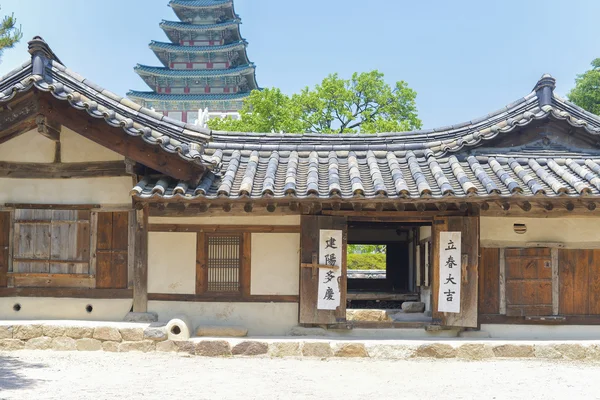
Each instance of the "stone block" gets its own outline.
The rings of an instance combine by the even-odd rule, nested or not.
[[[229,342],[222,340],[216,341],[203,341],[196,343],[195,354],[199,356],[210,357],[223,357],[232,355],[232,350]]]
[[[400,345],[372,344],[365,346],[368,354],[371,358],[386,359],[407,359],[412,357],[416,349],[414,346]]]
[[[268,354],[272,357],[298,357],[302,355],[300,343],[298,342],[277,342],[269,344],[269,350]]]
[[[12,339],[13,337],[13,326],[0,326],[0,339]]]
[[[70,337],[61,337],[53,338],[52,341],[52,350],[59,351],[74,351],[77,349],[76,346],[76,340]]]
[[[16,339],[27,340],[38,337],[44,336],[43,329],[41,325],[13,325],[13,338]]]
[[[172,341],[170,342],[174,343],[177,348],[177,352],[184,353],[186,353],[194,355],[196,350],[195,348],[195,344],[193,342],[189,341]]]
[[[114,341],[121,342],[122,338],[121,334],[117,328],[113,327],[103,326],[105,327],[97,327],[94,329],[93,338],[98,340],[107,341]]]
[[[444,358],[455,358],[458,351],[449,344],[435,343],[431,344],[425,344],[418,347],[414,353],[414,357]]]
[[[90,327],[84,327],[72,326],[70,327],[65,327],[65,336],[75,339],[88,338],[92,338],[94,329]]]
[[[25,341],[18,339],[0,339],[0,351],[5,351],[20,350],[24,349],[25,345]]]
[[[127,342],[123,342],[119,344],[118,351],[121,352],[128,352],[137,351],[146,353],[151,352],[155,350],[155,342],[150,340],[141,340],[143,341]]]
[[[425,310],[425,303],[421,302],[416,302],[407,301],[403,302],[401,307],[405,314],[406,313],[423,313]]]
[[[152,340],[158,342],[167,340],[168,336],[167,335],[166,327],[164,326],[151,326],[147,328],[146,328],[143,333],[143,339]]]
[[[553,345],[537,345],[537,343],[534,347],[534,354],[535,358],[546,359],[559,359],[563,358],[562,354],[557,350],[555,349]]]
[[[201,337],[243,337],[247,336],[248,329],[242,327],[228,326],[201,326],[196,329],[196,336]]]
[[[347,317],[348,321],[376,322],[387,321],[391,320],[385,310],[369,309],[357,309],[353,310],[347,310]]]
[[[490,345],[480,344],[462,344],[457,350],[456,357],[463,359],[472,360],[480,360],[492,358],[495,356],[492,348]]]
[[[47,350],[51,348],[52,346],[52,342],[53,338],[51,337],[44,336],[42,337],[32,338],[25,343],[25,349],[30,350]]]
[[[78,351],[97,351],[102,350],[102,343],[100,340],[89,338],[81,338],[83,339],[78,339],[76,342],[76,347]]]
[[[138,312],[130,312],[125,316],[124,321],[127,322],[131,322],[148,323],[157,322],[158,320],[158,314],[153,312],[142,313]]]
[[[591,360],[595,360],[600,361],[600,345],[592,345],[586,348],[586,357]]]
[[[43,330],[43,335],[47,337],[53,337],[51,338],[64,336],[66,330],[64,326],[50,325],[44,325],[42,326]]]
[[[553,347],[565,358],[573,360],[580,360],[586,358],[586,348],[579,344],[571,343],[573,344],[558,344]]]
[[[178,348],[174,341],[165,340],[167,341],[157,342],[156,343],[156,351],[159,352],[177,352]]]
[[[363,343],[342,343],[336,345],[334,349],[334,356],[337,357],[369,357],[369,356]]]
[[[494,346],[493,350],[495,357],[518,358],[527,358],[534,357],[534,351],[532,345],[518,345],[509,344],[505,345]]]
[[[140,328],[121,328],[120,331],[121,336],[123,341],[140,341],[144,340],[144,329]]]
[[[108,352],[118,352],[119,350],[119,348],[120,342],[108,341],[106,341],[101,343],[102,345],[102,350]]]
[[[254,341],[244,341],[234,346],[232,350],[232,354],[235,355],[252,356],[263,355],[268,353],[268,346],[266,343]]]
[[[303,344],[302,349],[302,355],[306,357],[317,357],[324,358],[333,356],[333,351],[329,343],[325,342],[309,342]]]

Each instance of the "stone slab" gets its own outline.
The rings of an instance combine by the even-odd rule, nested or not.
[[[264,355],[268,353],[268,344],[266,343],[254,341],[245,341],[235,345],[232,349],[232,354],[235,355],[251,356]]]
[[[306,357],[318,357],[323,358],[332,357],[334,353],[329,343],[321,342],[305,342],[302,347],[302,355]]]
[[[430,344],[425,344],[418,347],[414,353],[414,357],[444,358],[452,358],[456,357],[457,351],[455,348],[448,344],[440,343],[434,343]]]
[[[15,339],[28,340],[34,338],[43,336],[43,329],[41,325],[35,325],[28,324],[24,325],[13,325],[13,338]]]
[[[0,351],[5,351],[20,350],[24,349],[25,345],[25,341],[18,339],[0,339]]]
[[[130,312],[125,316],[124,321],[127,322],[139,322],[148,323],[157,322],[158,320],[158,314],[154,312],[141,313],[139,312]]]
[[[146,353],[151,352],[155,350],[155,342],[150,340],[142,340],[144,341],[127,342],[123,342],[119,344],[118,351],[121,352],[128,352],[137,351]]]
[[[230,343],[228,341],[220,340],[213,341],[203,341],[196,343],[195,354],[199,356],[210,357],[223,357],[232,355],[232,351]]]
[[[269,350],[268,354],[272,357],[297,357],[302,356],[301,347],[300,342],[277,342],[269,344]]]
[[[76,349],[76,340],[70,337],[61,337],[53,338],[52,343],[52,350],[59,351],[75,351]]]
[[[52,346],[52,342],[53,338],[51,337],[44,336],[42,337],[33,338],[27,341],[25,345],[25,349],[30,350],[47,350],[51,348]]]
[[[114,341],[119,342],[123,339],[120,332],[118,328],[107,326],[98,327],[94,328],[93,338],[98,340],[107,341]]]
[[[5,326],[0,326],[0,339],[12,339],[13,337],[13,326],[11,325],[8,326],[4,325]]]
[[[139,341],[144,340],[144,329],[142,328],[122,328],[119,330],[123,341]]]
[[[196,336],[201,337],[246,337],[248,333],[248,329],[242,327],[230,326],[199,326],[196,330]]]
[[[78,351],[98,351],[103,349],[102,343],[100,340],[89,338],[81,338],[83,339],[78,339],[76,342],[76,347]]]
[[[51,338],[65,336],[66,329],[64,326],[54,325],[44,325],[42,326],[43,330],[43,335],[49,337],[53,337]]]
[[[87,338],[91,338],[93,336],[94,328],[90,327],[82,326],[67,326],[69,327],[65,327],[65,336],[75,339]]]

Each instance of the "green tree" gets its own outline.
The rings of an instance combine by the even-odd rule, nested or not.
[[[336,74],[330,75],[312,89],[307,87],[298,94],[287,96],[278,89],[266,89],[262,91],[253,91],[245,101],[238,120],[229,119],[208,121],[211,129],[250,132],[263,132],[280,131],[294,133],[316,132],[323,133],[352,133],[356,132],[369,133],[399,131],[404,131],[421,128],[421,121],[417,118],[416,99],[416,92],[408,87],[404,81],[399,81],[393,87],[386,83],[383,74],[377,71],[362,73],[354,73],[351,79],[342,79]]]
[[[577,105],[590,112],[595,114],[600,115],[600,58],[596,58],[591,62],[592,68],[584,73],[577,76],[576,80],[576,86],[572,89],[568,95],[569,100]]]
[[[17,26],[17,21],[13,14],[4,17],[0,25],[0,57],[5,49],[12,48],[18,42],[22,39],[23,35],[21,28]]]

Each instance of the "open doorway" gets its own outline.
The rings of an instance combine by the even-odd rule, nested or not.
[[[429,265],[430,256],[431,224],[423,223],[380,223],[350,222],[348,227],[347,268],[347,320],[355,323],[360,322],[422,322],[431,322],[429,279],[430,270]]]

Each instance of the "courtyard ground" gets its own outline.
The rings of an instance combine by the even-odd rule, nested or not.
[[[473,362],[453,360],[404,360],[392,361],[369,359],[337,359],[205,358],[173,353],[116,353],[94,352],[21,351],[17,352],[0,352],[0,399],[99,399],[188,399],[192,400],[211,399],[225,400],[230,399],[318,399],[322,400],[345,399],[502,399],[555,399],[600,398],[600,363],[579,361],[495,360]]]

